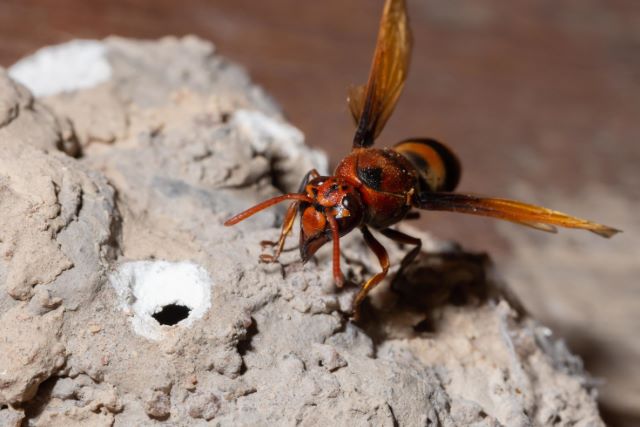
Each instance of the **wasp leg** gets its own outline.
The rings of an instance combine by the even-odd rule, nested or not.
[[[275,246],[276,248],[273,255],[265,254],[260,254],[260,262],[273,263],[277,261],[284,248],[285,241],[292,229],[296,217],[297,209],[301,201],[294,201],[289,207],[286,213],[279,239],[276,241],[262,241],[259,243],[263,246]],[[299,187],[298,192],[300,194],[305,194],[305,188],[311,178],[313,179],[319,176],[319,174],[316,169],[311,169],[304,177]]]
[[[328,214],[326,217],[331,229],[332,234],[333,248],[333,274],[335,283],[338,287],[342,287],[344,283],[344,278],[341,271],[340,264],[340,237],[337,223],[336,218]]]
[[[296,218],[297,209],[300,203],[299,201],[291,203],[286,213],[279,239],[275,242],[269,241],[262,241],[261,246],[276,246],[276,248],[273,255],[267,254],[261,254],[259,258],[261,262],[270,263],[276,262],[280,255],[284,247],[285,242],[288,235],[290,233]]]
[[[370,290],[386,277],[390,266],[388,254],[385,249],[371,233],[368,228],[363,226],[361,229],[365,241],[369,247],[377,257],[382,268],[382,272],[376,274],[372,277],[362,286],[355,299],[353,305],[353,318],[357,321],[360,316],[360,305]]]
[[[395,290],[398,279],[402,277],[404,269],[413,261],[420,252],[422,247],[421,239],[413,237],[394,229],[386,228],[388,229],[381,230],[381,233],[390,239],[403,244],[416,245],[413,249],[406,254],[402,261],[399,269],[391,284],[392,288]]]

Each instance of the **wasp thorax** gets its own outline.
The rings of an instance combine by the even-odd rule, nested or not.
[[[323,245],[332,239],[332,231],[329,217],[334,218],[337,225],[339,235],[343,236],[363,223],[365,209],[358,191],[354,186],[333,177],[319,177],[309,182],[305,189],[308,196],[314,200],[314,204],[306,203],[301,204],[301,228],[300,245],[301,257],[305,261],[310,257]]]

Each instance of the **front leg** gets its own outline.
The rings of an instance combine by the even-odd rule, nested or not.
[[[294,201],[289,207],[286,212],[280,236],[278,240],[274,242],[272,241],[262,241],[261,246],[275,246],[276,248],[273,255],[267,254],[260,254],[260,262],[271,263],[276,262],[284,249],[285,242],[292,229],[300,202],[301,201]],[[309,181],[319,176],[319,174],[316,169],[311,169],[304,177],[299,187],[298,192],[300,194],[305,194],[305,188]]]
[[[336,285],[340,288],[344,285],[344,277],[341,271],[340,262],[340,238],[338,225],[336,219],[331,214],[327,214],[326,218],[328,222],[332,233],[333,249],[332,253],[333,263],[333,271],[334,281]]]
[[[365,241],[369,247],[377,257],[383,270],[372,277],[362,286],[355,299],[353,305],[353,317],[356,322],[360,318],[360,305],[370,290],[386,277],[390,264],[388,254],[384,247],[379,242],[370,232],[367,227],[363,226],[361,229]]]
[[[262,253],[259,258],[261,262],[268,263],[273,263],[277,261],[283,250],[286,239],[291,231],[294,223],[298,207],[300,203],[299,201],[294,201],[288,208],[284,219],[282,228],[279,239],[275,242],[271,241],[262,241],[261,246],[275,246],[276,248],[273,255]]]

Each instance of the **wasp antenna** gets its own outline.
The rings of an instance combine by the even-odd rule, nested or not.
[[[292,193],[274,197],[258,204],[236,215],[225,222],[224,221],[224,226],[232,226],[257,213],[272,206],[285,201],[294,200],[303,201],[309,203],[313,203],[312,199],[305,195],[296,193]]]

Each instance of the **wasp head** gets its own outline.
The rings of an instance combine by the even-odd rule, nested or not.
[[[300,250],[301,257],[304,263],[323,245],[332,239],[332,229],[328,216],[335,218],[339,236],[343,236],[361,224],[364,218],[364,206],[359,193],[353,186],[335,177],[318,177],[309,182],[305,188],[307,196],[313,199],[314,203],[301,203],[300,208],[301,219]]]

